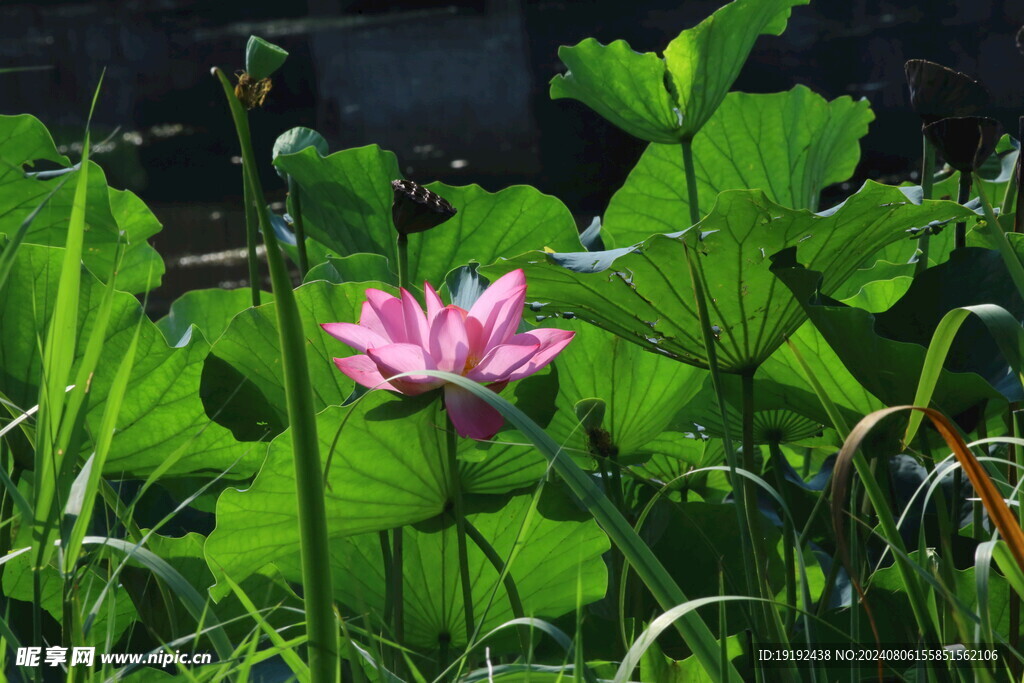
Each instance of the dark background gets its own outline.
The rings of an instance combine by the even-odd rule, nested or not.
[[[582,1],[522,0],[297,0],[289,3],[181,0],[5,3],[0,9],[0,66],[49,66],[45,71],[0,75],[0,113],[34,113],[74,157],[92,94],[102,69],[107,70],[94,122],[94,140],[111,139],[94,151],[113,185],[134,190],[151,206],[166,227],[154,240],[170,269],[154,300],[158,309],[186,289],[202,286],[237,286],[244,270],[229,258],[218,266],[191,267],[179,257],[243,246],[237,144],[222,95],[208,70],[215,64],[230,72],[242,68],[245,40],[253,32],[288,49],[291,57],[278,73],[265,107],[251,116],[257,151],[268,162],[262,171],[272,199],[281,200],[284,191],[269,165],[272,141],[290,126],[305,125],[321,131],[334,150],[374,143],[397,153],[407,177],[421,182],[478,183],[492,191],[514,183],[529,183],[564,200],[583,225],[601,211],[641,154],[643,146],[576,101],[548,99],[547,82],[562,69],[556,48],[592,36],[605,43],[623,37],[638,51],[659,51],[681,30],[695,24],[722,4],[717,0]],[[795,9],[785,35],[761,37],[733,89],[755,92],[783,91],[801,82],[830,99],[844,95],[870,98],[877,117],[863,143],[862,160],[853,184],[870,177],[892,182],[912,178],[920,146],[917,118],[908,111],[902,64],[908,58],[928,58],[979,77],[994,94],[993,114],[1015,133],[1017,114],[1024,114],[1024,60],[1013,39],[1024,20],[1024,0],[816,0]]]

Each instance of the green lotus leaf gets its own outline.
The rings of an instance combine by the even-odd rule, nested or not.
[[[843,97],[830,101],[799,85],[790,91],[772,94],[729,93],[716,113],[694,138],[693,148],[699,205],[707,212],[720,191],[731,189],[762,189],[771,201],[790,208],[817,210],[820,191],[831,184],[845,180],[852,174],[860,155],[859,143],[874,116],[867,101]],[[686,179],[680,145],[651,143],[609,204],[602,224],[620,244],[632,244],[657,233],[674,232],[691,225]]]
[[[556,515],[546,516],[544,503],[524,528],[532,497],[527,495],[499,501],[478,511],[466,515],[502,558],[508,557],[519,535],[519,548],[510,569],[527,616],[552,619],[603,597],[607,586],[607,570],[601,555],[611,547],[607,537],[593,520],[561,503]],[[420,649],[435,650],[444,637],[455,647],[465,646],[466,637],[456,536],[453,524],[430,523],[404,529],[404,643]],[[383,626],[384,580],[380,543],[377,534],[366,534],[332,540],[331,555],[336,599],[357,614],[371,613],[376,626]],[[514,617],[496,570],[471,541],[467,549],[475,618],[485,633]],[[301,574],[294,554],[278,562],[283,571],[297,581]]]
[[[825,273],[824,292],[838,287],[862,262],[887,244],[908,238],[908,228],[961,216],[974,217],[973,212],[952,202],[932,201],[917,203],[897,188],[870,182],[838,207],[818,214],[785,208],[769,200],[762,191],[724,191],[709,214],[690,230],[668,235],[656,235],[635,246],[610,251],[561,254],[529,253],[480,269],[489,278],[516,268],[524,268],[529,286],[528,299],[532,308],[542,316],[572,314],[664,356],[702,367],[708,367],[683,248],[696,248],[709,299],[710,320],[717,337],[718,364],[723,371],[740,374],[756,370],[803,321],[806,315],[791,294],[782,288],[770,271],[770,256],[788,247],[796,247],[797,260]]]
[[[175,345],[188,334],[190,326],[195,325],[211,343],[215,342],[224,332],[235,315],[251,306],[252,294],[249,288],[231,290],[219,289],[203,289],[191,290],[172,302],[168,314],[155,322],[169,344]],[[272,293],[261,292],[262,301],[267,302],[272,301]]]
[[[752,415],[753,429],[753,443],[758,444],[798,442],[818,436],[822,430],[822,424],[791,410],[776,408],[764,408],[758,405],[757,386],[755,382],[755,409]],[[704,436],[719,438],[724,436],[723,424],[710,381],[708,381],[689,403],[674,417],[672,428],[679,431],[698,432]],[[730,433],[736,439],[742,434],[742,417],[738,399],[735,403],[731,400],[740,398],[738,383],[731,377],[726,389],[727,400],[726,407]],[[773,397],[770,393],[761,403],[771,405]]]
[[[632,468],[635,472],[660,484],[676,481],[675,485],[689,492],[696,492],[706,500],[721,501],[732,489],[728,482],[726,473],[719,471],[704,472],[693,474],[692,470],[725,464],[725,451],[723,442],[719,439],[706,439],[693,432],[666,431],[648,443],[648,448],[655,454],[642,464]],[[675,481],[685,475],[685,480]]]
[[[947,262],[926,270],[917,276],[906,293],[889,310],[877,314],[844,305],[821,294],[821,274],[793,263],[790,254],[780,254],[774,272],[793,293],[813,323],[848,369],[863,387],[888,405],[912,404],[931,336],[944,314],[956,307],[995,302],[1019,318],[1024,316],[1024,304],[1017,293],[998,253],[990,250],[968,247],[953,252]],[[948,415],[956,415],[984,399],[1022,400],[1024,392],[1000,353],[997,345],[980,321],[971,319],[965,322],[952,344],[933,396],[933,405]]]
[[[39,160],[52,161],[66,167],[67,159],[56,152],[52,140],[42,123],[30,115],[0,117],[0,233],[14,234],[28,216],[60,183],[64,182],[33,221],[24,239],[24,243],[52,246],[64,246],[78,171],[70,167],[42,177],[27,175],[24,169]],[[113,271],[119,240],[127,246],[116,278],[118,289],[139,294],[158,285],[165,269],[163,261],[146,240],[160,231],[162,226],[153,214],[135,194],[108,188],[103,170],[93,162],[89,163],[83,261],[94,275],[105,281]]]
[[[476,185],[458,187],[431,182],[427,187],[453,204],[459,213],[435,229],[409,236],[409,271],[412,282],[417,285],[428,279],[437,287],[451,269],[472,261],[487,263],[531,249],[567,250],[579,247],[578,235],[572,215],[561,201],[527,186],[513,186],[493,194]],[[392,223],[392,180],[401,177],[395,156],[374,146],[336,152],[323,158],[312,147],[295,154],[279,156],[274,163],[303,187],[302,204],[306,233],[342,257],[364,252],[382,255],[391,263],[397,263],[396,233]]]
[[[275,305],[272,301],[257,307],[251,307],[235,315],[213,346],[204,383],[206,405],[221,423],[229,426],[239,439],[261,439],[278,434],[288,424],[284,380],[280,364],[280,345]],[[349,283],[337,285],[318,279],[298,287],[294,293],[303,323],[303,333],[307,341],[306,356],[317,411],[344,403],[354,388],[354,382],[338,370],[331,359],[353,355],[355,351],[324,332],[320,323],[358,321],[367,288],[388,288],[380,283]]]
[[[811,321],[806,321],[789,339],[842,416],[848,426],[852,426],[864,416],[885,406],[858,382]],[[828,415],[805,378],[802,368],[789,345],[783,345],[762,364],[755,375],[754,389],[755,405],[763,409],[785,409],[806,417],[820,424],[832,426]],[[728,376],[722,379],[730,386],[727,395],[739,405],[740,389],[739,382]]]
[[[99,426],[109,388],[138,327],[138,349],[104,471],[108,475],[141,476],[164,464],[172,455],[178,460],[167,473],[171,474],[232,470],[237,476],[250,473],[261,455],[251,445],[237,442],[228,430],[210,422],[199,396],[200,378],[210,346],[198,334],[172,349],[156,325],[148,320],[135,296],[116,292],[104,346],[91,385],[87,422],[94,429]],[[4,298],[0,298],[0,315],[5,333],[0,337],[0,392],[23,409],[36,404],[39,392],[37,381],[41,375],[40,338],[45,336],[55,301],[64,250],[24,243],[18,250]],[[105,287],[85,270],[82,275],[78,328],[82,340],[76,345],[79,361],[99,307]]]
[[[757,369],[754,378],[755,425],[767,426],[770,422],[764,419],[770,416],[773,420],[781,415],[802,416],[802,428],[790,431],[784,443],[820,430],[821,425],[832,426],[831,419],[806,378],[793,349],[799,354],[841,415],[847,426],[855,424],[865,415],[886,406],[861,386],[811,322],[807,321]],[[673,419],[674,430],[693,431],[695,424],[703,426],[709,435],[721,434],[721,418],[716,408],[710,382],[706,382],[704,388]],[[742,425],[740,409],[742,402],[741,378],[724,374],[721,379],[733,436],[741,434]]]
[[[635,53],[624,40],[605,46],[590,37],[573,47],[562,46],[557,54],[569,71],[552,79],[550,92],[552,99],[569,98],[579,100],[608,120],[632,135],[651,142],[676,143],[693,137],[714,113],[731,87],[759,34],[779,35],[784,31],[792,6],[807,4],[808,0],[734,0],[708,17],[698,25],[682,32],[667,45],[663,58],[653,53]]]
[[[442,463],[445,459],[447,416],[436,408],[435,393],[412,398],[375,390],[349,406],[330,406],[317,415],[317,431],[325,470],[327,523],[331,536],[340,538],[428,520],[442,513],[451,497]],[[212,565],[238,581],[262,565],[298,553],[298,543],[294,469],[291,458],[291,431],[286,431],[271,442],[268,457],[252,486],[244,491],[229,489],[220,496],[217,506],[217,527],[207,540],[206,553]],[[498,444],[490,446],[469,440],[461,440],[459,447],[463,476],[462,487],[466,493],[501,493],[539,480],[546,470],[530,446]],[[476,457],[481,449],[487,449],[485,462]],[[227,589],[218,585],[221,595]]]
[[[59,153],[49,132],[41,121],[33,116],[25,114],[13,116],[0,115],[0,159],[4,162],[0,170],[0,179],[4,182],[21,175],[25,166],[34,166],[34,161],[43,160],[54,162],[62,167],[71,166],[68,158]]]
[[[318,265],[312,267],[304,278],[304,282],[310,282],[314,280],[324,280],[337,284],[348,282],[358,282],[375,281],[397,286],[398,282],[397,276],[390,268],[387,258],[378,254],[358,253],[343,258],[329,257]]]
[[[700,389],[707,375],[706,371],[675,362],[669,358],[649,353],[638,346],[594,326],[572,321],[560,321],[559,327],[576,331],[574,339],[555,361],[560,375],[555,415],[546,430],[554,439],[575,454],[592,453],[612,458],[624,464],[633,464],[649,457],[648,443],[664,431],[680,407],[688,402]],[[576,404],[585,399],[601,399],[605,406],[603,418],[592,430],[581,426],[574,411]]]
[[[275,141],[272,152],[272,158],[276,159],[279,155],[296,153],[310,146],[323,157],[330,153],[328,143],[322,135],[316,131],[307,127],[298,126],[290,129],[279,136]]]

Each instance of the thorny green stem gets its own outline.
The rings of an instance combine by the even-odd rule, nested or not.
[[[796,548],[789,543],[784,543],[784,555],[787,604],[795,607],[797,603],[797,594],[795,552]],[[784,472],[783,468],[785,457],[781,450],[779,442],[773,440],[769,445],[770,456],[773,462],[773,470],[779,495],[784,496],[785,487]],[[796,538],[795,528],[792,520],[788,515],[781,515],[784,524],[783,537],[789,539]],[[790,610],[786,622],[786,628],[787,632],[791,629],[797,615],[796,610]]]
[[[391,574],[392,578],[393,629],[396,642],[402,643],[404,636],[404,526],[393,529],[391,559],[392,557]]]
[[[261,305],[259,265],[257,251],[257,240],[258,212],[247,177],[249,170],[243,167],[243,197],[247,247],[247,261],[253,307]]]
[[[922,133],[923,151],[921,173],[921,179],[922,195],[925,200],[932,198],[934,181],[935,149],[928,139]],[[930,234],[926,232],[918,238],[918,248],[920,252],[915,268],[915,275],[928,268]]]
[[[749,519],[744,498],[740,493],[743,485],[737,472],[736,458],[730,431],[728,414],[718,366],[715,340],[709,317],[707,300],[699,260],[694,253],[700,238],[699,233],[694,236],[692,248],[683,238],[684,252],[693,290],[711,381],[723,427],[723,440],[729,472],[729,480],[735,494],[738,527],[741,532],[741,545],[748,556],[753,556],[752,536],[755,529],[748,524]],[[700,220],[700,214],[691,140],[683,140],[681,144],[684,170],[686,177],[691,225],[696,225]],[[749,595],[760,595],[748,563],[744,563],[745,586]]]
[[[378,531],[378,537],[381,550],[385,589],[384,594],[384,598],[383,617],[386,624],[393,624],[394,598],[393,571],[392,563],[393,564],[391,548],[391,537],[387,530]]]
[[[745,476],[741,482],[741,489],[738,496],[743,498],[747,525],[751,537],[752,559],[756,583],[757,595],[768,600],[773,599],[766,574],[767,565],[764,559],[768,557],[761,532],[760,515],[756,493],[756,484]],[[753,430],[754,404],[753,370],[741,374],[742,394],[742,447],[743,469],[753,474],[758,474]],[[774,629],[778,631],[778,616],[776,610],[767,603],[761,603],[765,629]]]
[[[472,586],[470,582],[467,543],[467,530],[457,455],[458,438],[452,427],[446,430],[447,440],[447,461],[448,467],[449,489],[452,505],[452,512],[456,525],[461,589],[462,593],[467,637],[467,642],[472,642],[475,630],[474,623]]]
[[[970,198],[970,194],[972,183],[972,174],[961,172],[959,180],[957,202],[962,205],[966,204]],[[960,249],[966,247],[966,222],[957,222],[955,228],[955,240],[954,249]],[[994,227],[998,228],[998,224]]]
[[[228,80],[220,69],[214,67],[213,72],[220,82],[228,102],[238,137],[243,159],[243,172],[247,179],[263,235],[274,294],[289,422],[291,429],[295,472],[305,613],[306,617],[310,678],[313,683],[335,683],[339,668],[337,624],[335,620],[323,477],[312,391],[307,367],[301,315],[295,301],[288,272],[270,222],[256,167],[247,117]]]
[[[397,240],[397,250],[398,268],[399,286],[404,287],[408,289],[410,286],[408,264],[408,235],[400,234]]]
[[[289,195],[292,201],[290,214],[293,222],[295,234],[300,273],[303,279],[308,272],[309,267],[304,226],[304,222],[301,205],[301,188],[290,175],[288,178],[288,185]]]
[[[1024,232],[1024,216],[1020,210],[1020,205],[1021,197],[1024,196],[1024,152],[1019,153],[1015,171],[1015,178],[1010,178],[1010,184],[1016,184],[1016,194],[1013,232],[1018,233]],[[1019,135],[1018,139],[1024,139],[1024,116],[1019,118]],[[1012,202],[1004,202],[1004,208],[1008,213],[1013,207],[1009,205],[1014,203]]]

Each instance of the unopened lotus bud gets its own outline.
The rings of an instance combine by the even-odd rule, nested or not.
[[[409,180],[393,180],[392,185],[394,194],[392,213],[395,228],[399,234],[403,236],[432,229],[454,216],[458,212],[449,202],[439,195]]]

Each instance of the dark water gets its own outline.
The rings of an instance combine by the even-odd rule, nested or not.
[[[283,198],[283,188],[269,166],[270,147],[278,134],[297,124],[317,128],[335,149],[376,143],[397,153],[407,176],[422,182],[479,183],[491,191],[515,183],[529,183],[564,200],[582,222],[601,212],[644,148],[575,101],[550,101],[546,82],[561,69],[556,48],[592,35],[605,43],[623,37],[637,50],[656,50],[719,6],[718,0],[582,1],[476,0],[434,1],[314,0],[287,3],[181,0],[76,3],[8,2],[0,6],[0,66],[47,65],[46,71],[0,76],[0,112],[37,114],[66,146],[78,140],[101,69],[107,72],[94,124],[94,140],[115,133],[97,156],[113,185],[134,190],[152,207],[166,227],[154,241],[171,268],[152,302],[157,312],[187,288],[239,284],[245,268],[186,258],[244,245],[236,143],[222,96],[208,70],[215,64],[229,71],[241,68],[246,37],[254,32],[282,45],[291,53],[263,110],[252,116],[257,150],[268,162],[262,173],[274,200]],[[969,0],[949,1],[818,0],[796,10],[783,37],[762,37],[734,88],[751,92],[774,92],[802,83],[828,97],[869,97],[878,117],[867,136],[855,183],[868,177],[897,180],[909,177],[918,153],[917,121],[907,108],[902,65],[907,58],[929,58],[980,77],[994,94],[996,114],[1012,132],[1024,107],[1024,58],[1014,45],[1014,35],[1024,21],[1024,0]]]

